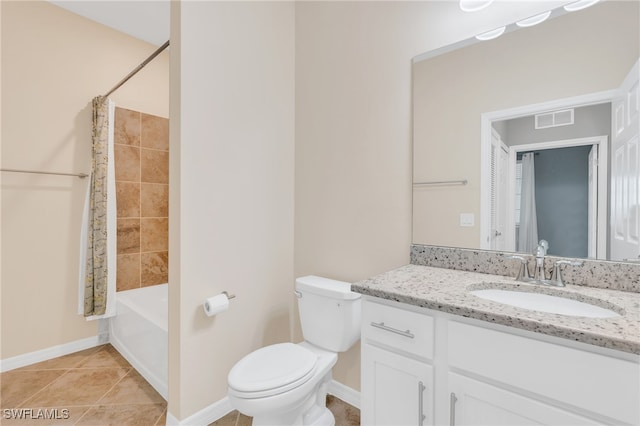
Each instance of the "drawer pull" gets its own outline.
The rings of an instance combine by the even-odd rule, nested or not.
[[[423,423],[426,417],[424,414],[423,399],[425,387],[422,381],[421,380],[418,384],[419,409],[418,418],[418,424],[419,426],[423,426]]]
[[[387,331],[394,333],[413,339],[416,336],[408,330],[404,331],[390,327],[384,324],[384,322],[379,323],[371,322],[371,326]]]
[[[455,426],[455,406],[457,399],[456,395],[452,392],[450,395],[450,426]]]

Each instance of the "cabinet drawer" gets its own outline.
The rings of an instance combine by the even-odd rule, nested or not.
[[[501,382],[567,404],[606,416],[630,424],[640,424],[640,366],[636,363],[574,348],[498,331],[450,321],[448,327],[448,353],[450,366]]]
[[[362,307],[362,339],[372,341],[393,347],[395,350],[402,351],[427,359],[433,359],[434,335],[433,331],[434,325],[433,318],[427,315],[365,300]]]

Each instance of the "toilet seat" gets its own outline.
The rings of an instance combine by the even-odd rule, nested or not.
[[[318,355],[302,346],[291,343],[284,343],[267,346],[259,349],[246,356],[233,367],[228,376],[229,392],[241,398],[260,398],[279,394],[295,388],[306,382],[314,375],[318,359]]]

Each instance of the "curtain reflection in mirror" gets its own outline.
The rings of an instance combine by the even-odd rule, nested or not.
[[[522,173],[520,203],[520,219],[518,229],[518,243],[517,252],[533,253],[538,243],[537,216],[536,212],[535,187],[534,153],[527,153],[522,156]]]

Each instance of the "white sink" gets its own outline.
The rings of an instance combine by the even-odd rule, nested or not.
[[[561,297],[538,293],[492,289],[470,291],[470,293],[480,298],[520,308],[542,312],[559,314],[563,315],[596,318],[606,318],[619,317],[619,314],[611,310],[587,303]]]

